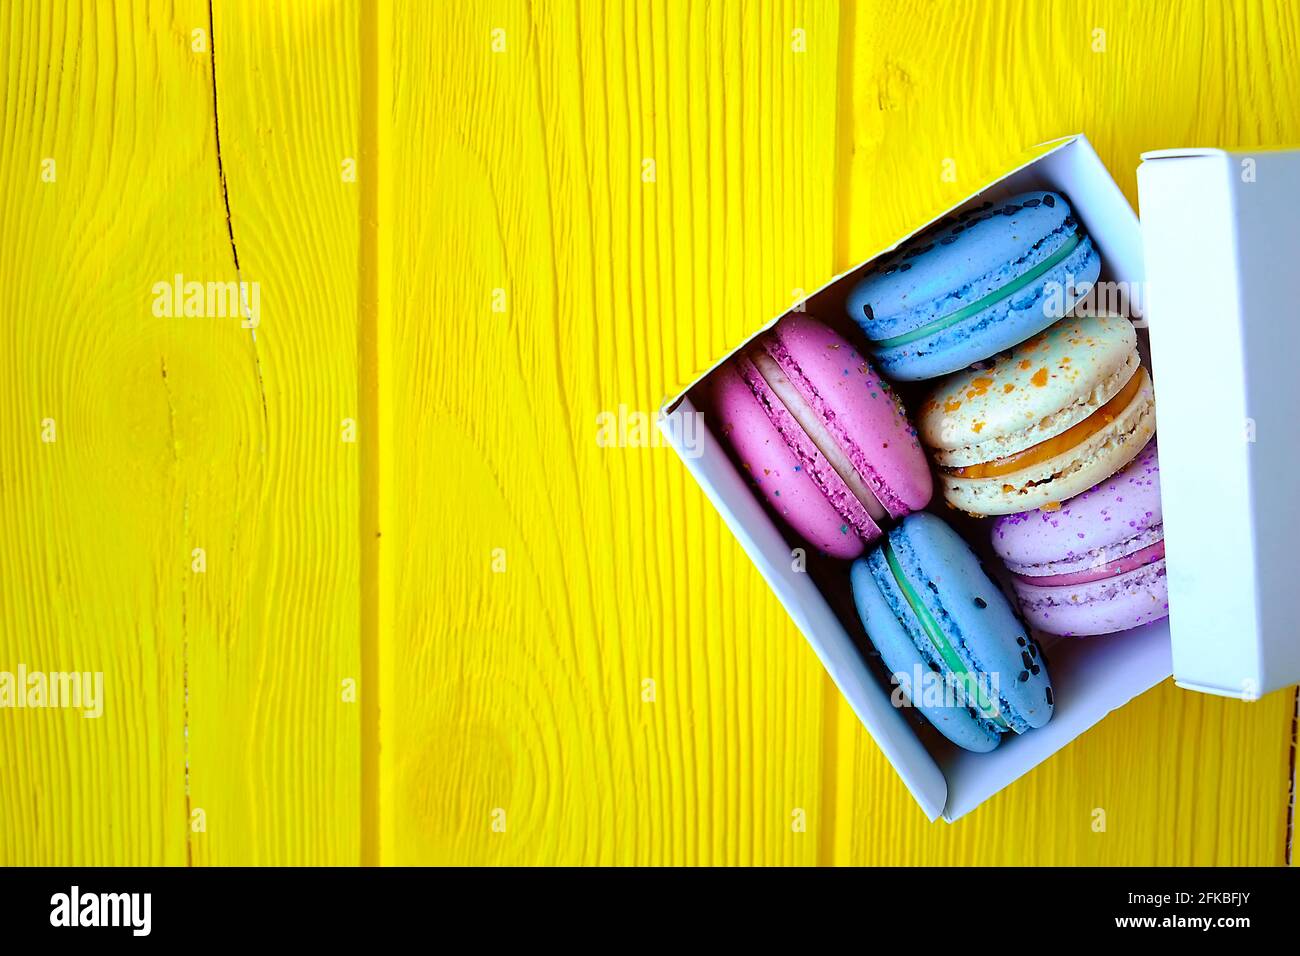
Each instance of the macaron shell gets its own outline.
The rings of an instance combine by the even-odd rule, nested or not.
[[[1163,539],[1157,439],[1152,439],[1125,469],[1051,511],[1037,510],[999,517],[992,524],[991,537],[992,548],[1013,572],[1032,575],[1055,575],[1075,572],[1131,554]]]
[[[940,382],[920,410],[918,426],[923,442],[934,451],[938,464],[958,467],[990,461],[1022,450],[1061,433],[1088,416],[1123,388],[1139,364],[1136,332],[1128,318],[1105,315],[1063,320],[997,358],[986,368],[960,372]]]
[[[1034,627],[1048,633],[1066,636],[1091,636],[1125,630],[1168,617],[1166,564],[1164,559],[1118,576],[1071,587],[1040,587],[1016,580],[1013,585],[1026,618]]]
[[[761,343],[810,404],[817,411],[856,470],[892,517],[897,518],[926,506],[933,492],[932,476],[916,432],[895,392],[877,375],[863,355],[826,325],[797,313],[784,319]]]
[[[869,339],[880,340],[908,333],[985,297],[1047,259],[1070,240],[1077,228],[1067,202],[1058,192],[1039,191],[1017,195],[1001,203],[991,203],[942,220],[883,260],[852,290],[845,304],[851,317],[860,324]]]
[[[996,677],[1003,704],[1003,716],[1020,732],[1046,724],[1054,709],[1050,681],[1040,647],[1026,631],[1005,595],[986,573],[966,542],[940,518],[924,512],[911,515],[889,533],[889,541],[916,594],[922,599],[965,664],[973,672]]]
[[[912,686],[918,667],[923,675],[934,674],[939,664],[920,628],[907,628],[902,622],[908,618],[903,599],[887,578],[893,577],[885,568],[883,588],[877,582],[879,568],[872,568],[885,562],[877,550],[867,558],[860,558],[851,566],[850,581],[856,607],[870,638],[890,673],[905,677],[899,684],[905,691]],[[996,748],[1002,737],[985,721],[978,720],[965,706],[942,706],[928,701],[922,689],[911,703],[946,738],[966,750],[983,753]],[[929,656],[923,656],[919,648],[927,648]]]
[[[1082,493],[1116,473],[1134,459],[1156,432],[1154,391],[1146,370],[1139,367],[1142,384],[1131,402],[1107,425],[1078,445],[1042,462],[1005,475],[982,478],[959,478],[940,471],[940,482],[945,500],[958,509],[977,516],[1005,515],[1055,505]]]
[[[1047,328],[1072,309],[1099,277],[1101,260],[1090,239],[1085,238],[1064,261],[1025,288],[952,326],[912,342],[873,351],[873,359],[884,373],[900,381],[915,381],[934,378],[958,371],[1007,349]],[[1055,299],[1048,289],[1078,290]]]
[[[802,447],[792,447],[731,361],[718,368],[712,376],[713,405],[719,421],[722,437],[731,444],[743,468],[771,507],[805,540],[828,555],[842,559],[854,559],[864,551],[864,537],[877,538],[881,532],[860,507],[847,488],[805,437]],[[823,491],[823,486],[838,498],[837,505],[846,510],[856,504],[864,519],[863,534],[858,534]],[[821,487],[811,472],[820,468]]]

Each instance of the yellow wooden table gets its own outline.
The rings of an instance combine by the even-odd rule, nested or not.
[[[965,194],[1024,146],[1083,130],[1133,202],[1142,148],[1300,142],[1300,15],[1292,3],[660,2],[264,2],[11,0],[0,5],[5,88],[0,163],[0,669],[103,671],[103,717],[52,709],[0,709],[0,863],[454,863],[1282,863],[1286,858],[1296,698],[1284,691],[1251,705],[1158,687],[955,826],[927,823],[698,488],[648,425],[659,402],[791,301]],[[234,309],[183,294],[189,283],[247,283]],[[616,445],[601,440],[602,412],[622,423]]]

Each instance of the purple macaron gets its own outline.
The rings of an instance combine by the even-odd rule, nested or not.
[[[1169,616],[1157,445],[1154,438],[1128,466],[1110,478],[1064,504],[998,518],[993,525],[992,546],[1013,574],[1013,583],[1026,619],[1035,627],[1047,633],[1070,636],[1090,636],[1125,630]]]

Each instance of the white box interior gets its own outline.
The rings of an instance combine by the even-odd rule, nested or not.
[[[954,821],[1052,755],[1109,713],[1172,674],[1169,622],[1163,621],[1099,639],[1053,638],[1040,634],[1055,692],[1055,715],[1045,727],[1020,736],[1011,735],[991,754],[973,754],[955,747],[926,724],[915,710],[892,707],[887,677],[852,610],[847,562],[810,561],[808,573],[794,570],[790,551],[801,542],[773,519],[711,431],[705,427],[702,446],[688,454],[676,437],[688,433],[675,418],[700,411],[691,391],[708,373],[664,407],[659,424],[816,652],[827,671],[929,818]],[[976,193],[943,215],[989,199],[995,202],[1029,189],[1054,189],[1065,195],[1102,256],[1101,282],[1140,283],[1144,276],[1142,239],[1136,215],[1086,139],[1080,136],[1067,139]],[[807,312],[863,340],[844,313],[843,300],[862,272],[906,237],[809,296]],[[975,549],[988,557],[988,519],[960,521],[937,499],[929,508],[958,526]],[[1145,330],[1138,328],[1145,352]]]

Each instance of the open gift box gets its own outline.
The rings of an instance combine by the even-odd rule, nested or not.
[[[1286,283],[1300,253],[1300,224],[1294,213],[1300,193],[1300,151],[1166,150],[1144,154],[1138,177],[1144,217],[1142,225],[1084,135],[1038,146],[1024,162],[933,220],[989,200],[996,202],[1032,188],[1063,192],[1101,254],[1102,268],[1093,303],[1133,317],[1155,383],[1170,618],[1117,634],[1086,638],[1037,636],[1049,656],[1057,707],[1047,726],[1009,739],[989,754],[968,753],[947,742],[914,711],[893,707],[888,676],[858,622],[848,590],[847,564],[826,560],[791,560],[796,548],[806,547],[770,514],[709,427],[690,428],[685,420],[702,412],[698,389],[717,365],[664,405],[659,424],[816,652],[832,678],[930,819],[956,820],[1044,760],[1117,708],[1172,675],[1181,687],[1250,700],[1300,679],[1300,637],[1291,625],[1290,544],[1300,539],[1300,511],[1287,502],[1300,464],[1294,419],[1300,398],[1292,363],[1300,351],[1300,316]],[[845,314],[844,298],[873,262],[907,240],[910,235],[834,279],[796,306],[860,342],[863,338]],[[949,519],[981,555],[989,556],[987,519],[956,520],[937,494],[929,509]]]

